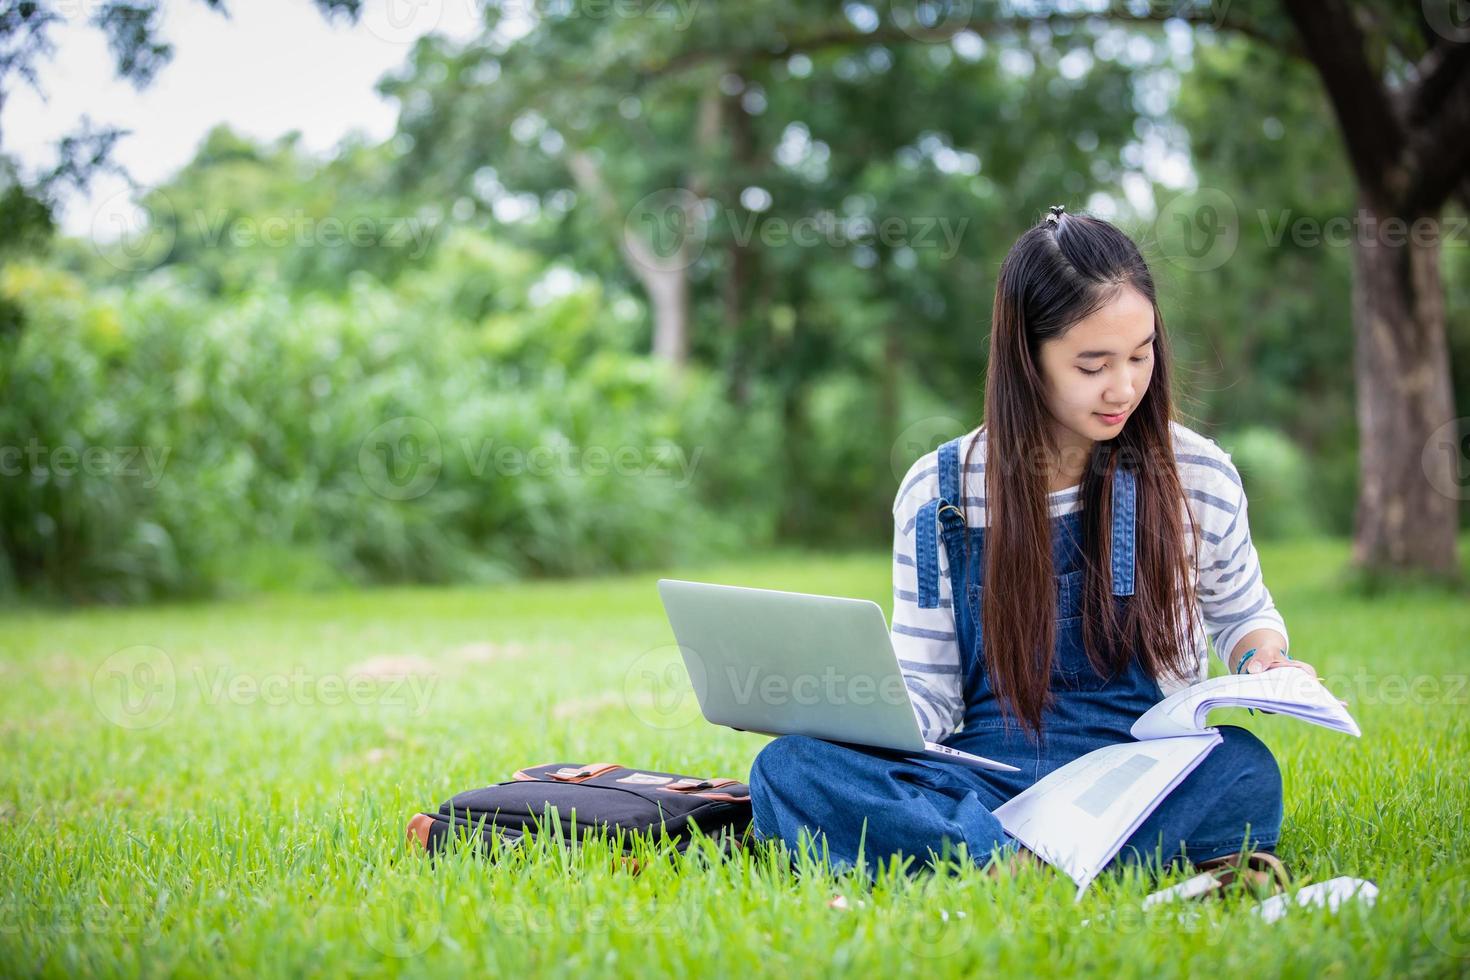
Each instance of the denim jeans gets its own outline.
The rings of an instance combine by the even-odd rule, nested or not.
[[[775,738],[758,753],[750,778],[755,834],[760,839],[783,839],[794,853],[800,848],[804,829],[838,871],[865,864],[871,874],[880,859],[914,857],[909,874],[955,851],[962,842],[972,862],[984,864],[996,850],[1002,858],[1018,846],[991,811],[1010,797],[987,778],[989,773],[948,762],[795,735]],[[1108,866],[1141,862],[1154,869],[1186,859],[1194,862],[1238,852],[1244,843],[1254,850],[1271,850],[1277,842],[1282,815],[1281,778],[1271,752],[1252,732],[1228,724],[1219,728],[1224,739],[1139,827]]]
[[[950,746],[1018,766],[1018,773],[978,770],[950,761],[794,735],[775,738],[756,757],[750,776],[755,835],[763,839],[781,839],[795,852],[805,836],[824,848],[835,870],[858,866],[860,849],[870,873],[881,858],[914,856],[910,872],[964,844],[970,860],[982,864],[1019,846],[991,812],[1053,770],[1099,747],[1131,740],[1131,723],[1163,696],[1156,681],[1134,657],[1126,669],[1106,678],[1097,673],[1086,656],[1082,639],[1083,554],[1079,511],[1051,519],[1057,594],[1056,641],[1049,684],[1055,700],[1044,714],[1041,739],[1030,740],[1003,717],[985,665],[980,613],[984,590],[984,528],[968,528],[959,509],[946,505],[960,500],[958,439],[939,451],[940,496],[921,508],[916,525],[916,566],[920,606],[938,606],[938,546],[943,545],[948,561],[966,705],[962,728],[944,740]],[[1110,866],[1143,861],[1155,869],[1184,860],[1195,862],[1248,849],[1269,850],[1277,845],[1282,817],[1281,772],[1269,749],[1247,729],[1220,725],[1223,740],[1132,834]],[[1135,473],[1119,468],[1112,481],[1111,560],[1112,597],[1122,613],[1134,588]]]

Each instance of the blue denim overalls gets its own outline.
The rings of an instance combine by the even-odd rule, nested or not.
[[[1130,740],[1132,721],[1163,697],[1156,681],[1135,659],[1113,678],[1097,675],[1083,651],[1081,612],[1084,568],[1080,511],[1052,518],[1054,567],[1057,587],[1056,642],[1050,681],[1055,703],[1044,712],[1042,739],[1032,742],[1013,720],[1003,719],[985,667],[980,615],[984,582],[984,528],[967,527],[960,500],[960,439],[943,444],[938,453],[940,496],[923,505],[916,516],[916,563],[919,606],[934,609],[939,602],[938,546],[946,548],[963,673],[964,723],[944,744],[1017,766],[1019,773],[978,770],[953,762],[794,735],[775,738],[757,755],[750,777],[756,836],[783,839],[795,853],[806,835],[822,834],[833,869],[859,866],[859,845],[870,874],[877,861],[892,855],[914,856],[910,874],[964,842],[971,861],[984,864],[996,848],[1003,854],[1018,846],[990,812],[1059,766],[1102,746]],[[1131,836],[1113,863],[1152,859],[1155,866],[1187,858],[1195,862],[1240,851],[1249,826],[1251,849],[1271,849],[1277,842],[1282,815],[1281,776],[1270,750],[1245,728],[1220,725],[1223,740]],[[1111,504],[1113,601],[1123,604],[1133,592],[1136,488],[1134,471],[1118,470]]]

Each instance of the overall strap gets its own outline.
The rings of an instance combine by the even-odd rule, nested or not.
[[[1117,596],[1129,596],[1134,594],[1135,561],[1136,501],[1136,474],[1131,470],[1120,466],[1115,470],[1112,487],[1111,556],[1112,593]]]
[[[965,522],[960,499],[960,465],[959,450],[961,438],[957,437],[942,444],[938,451],[939,496],[928,501],[920,507],[915,519],[915,557],[918,606],[922,608],[938,608],[940,595],[940,574],[938,558],[938,534],[941,523],[947,529],[963,526]]]

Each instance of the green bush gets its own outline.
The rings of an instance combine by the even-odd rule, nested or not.
[[[1244,484],[1249,503],[1249,518],[1252,535],[1259,538],[1287,538],[1310,534],[1322,530],[1323,515],[1308,463],[1303,452],[1280,432],[1254,426],[1221,439],[1219,444],[1230,452]]]
[[[0,589],[111,601],[373,582],[496,581],[524,574],[579,573],[711,557],[770,540],[780,499],[770,468],[776,427],[725,405],[717,381],[695,369],[678,378],[626,346],[635,331],[592,283],[531,303],[526,282],[506,284],[492,314],[467,320],[463,281],[493,269],[430,269],[400,295],[366,276],[354,279],[343,300],[255,293],[213,305],[165,271],[120,295],[94,296],[67,274],[34,265],[6,267],[0,292],[25,311],[22,329],[0,339],[0,444],[12,465],[0,481]],[[450,244],[441,252],[446,263],[476,263],[484,254]]]

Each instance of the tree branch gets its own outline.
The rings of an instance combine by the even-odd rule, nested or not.
[[[820,32],[803,38],[785,39],[774,47],[735,49],[725,46],[686,49],[663,61],[647,61],[638,72],[646,78],[678,73],[713,58],[729,58],[739,64],[784,59],[798,53],[808,53],[835,48],[948,41],[957,31],[949,27],[934,30],[915,28],[906,31],[895,26],[886,26],[867,33],[846,27]],[[1305,53],[1294,39],[1274,37],[1250,22],[1226,15],[1214,16],[1204,11],[1181,12],[1150,8],[1138,15],[1124,10],[1079,14],[1053,14],[1035,17],[1018,16],[970,20],[963,28],[988,38],[1008,31],[1019,32],[1033,24],[1084,26],[1104,22],[1137,27],[1156,26],[1172,20],[1248,37],[1292,57],[1305,58]]]
[[[1369,197],[1388,209],[1397,208],[1405,197],[1409,178],[1401,159],[1405,143],[1404,129],[1393,108],[1390,95],[1366,58],[1365,38],[1344,0],[1281,0],[1302,40],[1303,48],[1319,72],[1335,111],[1353,169]]]
[[[1470,43],[1451,44],[1447,43],[1431,49],[1416,65],[1417,80],[1406,101],[1407,109],[1406,122],[1413,128],[1429,119],[1452,90],[1463,81],[1470,66]]]
[[[1437,212],[1470,171],[1470,142],[1465,135],[1470,129],[1470,79],[1464,79],[1443,100],[1432,118],[1411,132],[1405,155],[1407,169],[1412,178],[1412,188],[1405,204],[1406,213],[1413,216]]]

